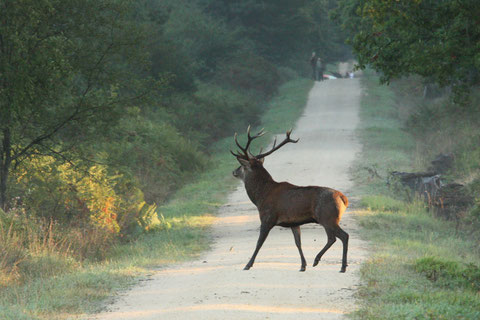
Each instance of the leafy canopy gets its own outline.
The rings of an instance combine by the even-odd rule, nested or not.
[[[387,83],[393,78],[413,74],[417,74],[443,86],[451,85],[457,88],[463,88],[478,84],[479,80],[480,56],[480,2],[475,0],[341,0],[335,17],[340,20],[343,26],[350,34],[349,39],[358,58],[358,64],[363,69],[367,64],[383,74],[382,80]]]

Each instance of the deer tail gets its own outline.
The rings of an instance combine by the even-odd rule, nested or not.
[[[334,197],[337,201],[340,200],[342,201],[344,206],[346,207],[344,208],[348,207],[348,198],[342,193],[338,191],[336,191],[333,196],[334,196]]]
[[[340,197],[342,200],[346,208],[347,206],[348,208],[349,201],[348,203],[348,198],[342,193],[340,193]]]

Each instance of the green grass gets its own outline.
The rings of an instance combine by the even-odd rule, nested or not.
[[[358,195],[371,194],[382,194],[386,193],[385,182],[389,173],[394,170],[401,171],[410,169],[413,164],[412,155],[416,153],[415,143],[409,135],[403,129],[400,121],[397,116],[397,108],[394,93],[387,87],[378,85],[378,79],[367,70],[362,80],[364,90],[361,102],[360,118],[361,120],[357,133],[361,140],[363,148],[358,161],[352,166],[351,174],[356,181]]]
[[[233,134],[232,137],[219,141],[212,147],[209,168],[190,183],[177,192],[171,201],[158,209],[160,216],[160,223],[157,229],[142,235],[133,242],[117,246],[108,255],[106,259],[100,262],[67,263],[61,259],[57,262],[54,257],[42,256],[43,262],[36,265],[42,265],[44,269],[22,285],[14,285],[0,289],[0,319],[18,320],[29,319],[64,319],[100,311],[106,300],[116,291],[134,284],[137,279],[150,273],[153,266],[157,267],[192,259],[208,248],[211,240],[209,229],[218,208],[225,201],[225,197],[238,182],[231,176],[231,172],[238,164],[228,150],[234,150]],[[284,84],[279,90],[278,94],[270,103],[262,119],[262,124],[269,133],[279,133],[293,126],[302,112],[313,82],[306,79],[296,79]],[[271,136],[266,136],[259,144],[267,145]],[[68,266],[58,271],[59,266]]]
[[[362,229],[361,234],[371,245],[371,256],[361,267],[361,276],[362,284],[357,295],[361,308],[350,316],[356,319],[480,319],[480,249],[478,237],[460,228],[454,223],[435,218],[421,202],[406,202],[401,193],[389,189],[386,184],[386,178],[389,170],[416,171],[420,162],[415,158],[422,157],[416,150],[416,143],[410,135],[401,129],[402,125],[396,110],[398,106],[390,87],[379,86],[375,76],[367,72],[363,82],[365,95],[362,100],[359,134],[364,147],[352,171],[362,199],[361,204],[366,210],[358,219]],[[361,168],[374,168],[381,178],[367,170]]]

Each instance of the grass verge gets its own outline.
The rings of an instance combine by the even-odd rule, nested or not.
[[[210,168],[204,172],[193,182],[183,187],[168,204],[159,208],[160,217],[160,226],[155,230],[144,234],[133,242],[116,247],[103,262],[68,263],[69,269],[61,272],[43,272],[24,284],[0,288],[0,319],[18,320],[29,319],[69,319],[97,312],[101,309],[106,300],[116,291],[135,283],[135,279],[151,272],[151,268],[179,262],[193,258],[209,247],[210,241],[208,229],[218,208],[237,182],[229,173],[238,165],[228,150],[233,149],[233,137],[218,141],[211,150]],[[279,133],[293,126],[302,112],[313,82],[306,79],[296,79],[282,85],[277,95],[270,103],[261,121],[268,132]],[[45,269],[55,269],[63,262],[60,257],[51,257],[47,255],[42,265]],[[262,143],[267,144],[269,139],[265,138]]]
[[[361,108],[361,125],[358,132],[364,147],[353,170],[362,206],[366,209],[364,214],[359,217],[363,237],[371,243],[371,256],[361,268],[362,285],[358,294],[360,309],[351,315],[356,319],[480,319],[480,249],[477,237],[457,229],[454,223],[435,218],[421,202],[406,202],[400,193],[388,189],[386,182],[387,175],[390,170],[409,171],[421,170],[422,156],[417,150],[415,140],[402,129],[402,124],[399,118],[399,106],[390,87],[378,85],[378,79],[367,71],[363,79],[364,93]]]

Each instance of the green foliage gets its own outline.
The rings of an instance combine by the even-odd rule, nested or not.
[[[99,158],[116,168],[120,168],[125,176],[125,186],[124,190],[126,194],[131,193],[126,189],[138,188],[143,195],[139,195],[140,201],[144,199],[149,203],[160,203],[166,199],[170,193],[181,185],[191,175],[204,167],[206,163],[206,156],[202,154],[198,145],[184,136],[176,127],[168,114],[162,110],[143,110],[134,107],[127,110],[127,114],[120,122],[119,127],[115,128],[107,140],[98,144],[97,148],[104,151],[104,156]]]
[[[469,288],[476,292],[480,291],[480,268],[472,263],[462,266],[458,262],[439,259],[435,257],[425,257],[416,260],[414,267],[416,271],[425,275],[430,280],[441,286],[454,288],[460,286]]]
[[[425,257],[416,260],[414,267],[416,271],[425,275],[428,279],[432,281],[436,281],[442,278],[454,278],[459,272],[459,266],[457,262],[453,261],[446,261],[433,257]]]
[[[322,59],[326,63],[330,63],[340,61],[346,61],[350,56],[351,49],[345,44],[346,37],[338,25],[330,17],[334,12],[338,5],[338,1],[332,0],[317,0],[313,1],[308,1],[306,5],[302,10],[308,23],[308,32],[312,47]]]
[[[382,80],[388,82],[394,78],[412,74],[417,74],[429,80],[442,85],[451,85],[461,91],[467,86],[478,84],[479,78],[479,69],[478,40],[480,36],[480,29],[478,28],[480,3],[474,0],[449,0],[445,1],[427,0],[412,1],[380,0],[342,0],[337,14],[344,27],[351,34],[349,38],[359,62],[359,66],[363,68],[368,65],[378,71],[382,71]]]
[[[295,50],[303,49],[310,50],[303,41],[308,38],[306,35],[306,30],[308,23],[301,13],[301,9],[307,1],[302,0],[298,1],[282,1],[268,0],[261,3],[253,0],[239,2],[226,0],[211,0],[206,2],[207,10],[216,16],[222,17],[232,25],[237,28],[252,42],[255,47],[256,52],[263,56],[267,56],[277,62],[286,61],[296,53]]]
[[[235,28],[248,39],[247,46],[251,47],[259,54],[277,63],[289,64],[306,74],[307,62],[312,50],[321,50],[321,56],[327,61],[337,61],[345,57],[345,53],[349,51],[343,44],[343,36],[338,28],[329,18],[329,11],[337,5],[333,0],[313,0],[283,1],[271,0],[260,2],[252,0],[247,1],[213,0],[201,0],[208,12],[215,16],[224,19],[227,23]]]
[[[115,181],[118,177],[108,175],[104,166],[92,166],[84,171],[75,170],[70,163],[60,164],[51,157],[38,157],[31,160],[18,174],[17,187],[24,189],[31,187],[23,197],[23,210],[39,217],[44,216],[60,220],[66,217],[74,218],[78,221],[90,222],[97,227],[116,233],[120,230],[117,220],[120,208],[120,200],[114,190]]]
[[[139,207],[138,222],[143,230],[147,231],[151,230],[155,228],[161,224],[161,222],[159,219],[157,212],[157,206],[155,205],[148,205],[147,203],[143,202],[139,205]]]
[[[79,145],[93,140],[106,123],[113,125],[118,118],[122,107],[140,101],[139,97],[145,93],[147,80],[137,76],[144,69],[144,54],[138,46],[143,36],[128,18],[129,3],[125,1],[93,1],[89,0],[75,1],[40,1],[2,2],[0,34],[2,44],[0,48],[0,72],[2,76],[0,87],[0,137],[2,141],[0,169],[0,205],[5,208],[12,197],[7,194],[9,175],[33,155],[53,156],[66,160],[83,158]]]
[[[258,121],[258,115],[262,113],[261,105],[252,97],[232,89],[223,89],[215,85],[199,84],[199,89],[195,96],[196,100],[202,107],[195,109],[199,128],[209,128],[207,131],[211,137],[215,139],[224,136],[226,132],[233,132],[238,127],[243,126],[248,123],[254,123]],[[202,120],[206,117],[211,117],[210,121]],[[229,117],[234,116],[235,122]]]

